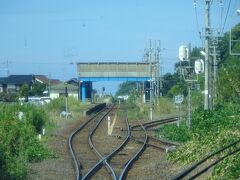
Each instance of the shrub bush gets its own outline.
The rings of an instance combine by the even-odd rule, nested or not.
[[[219,106],[213,111],[206,111],[202,109],[199,109],[193,113],[192,129],[188,130],[186,128],[180,127],[177,131],[176,126],[172,125],[164,126],[160,132],[166,137],[172,140],[181,140],[183,139],[188,142],[181,146],[178,150],[174,152],[169,154],[168,158],[174,161],[178,161],[187,164],[196,161],[206,156],[206,155],[216,151],[239,139],[240,139],[240,123],[239,119],[240,115],[240,110],[239,105],[233,104],[228,104]],[[227,158],[215,166],[211,178],[214,179],[235,179],[239,178],[239,166],[240,153],[233,155]],[[181,139],[178,139],[178,136],[182,136]],[[238,160],[234,159],[237,158]]]
[[[37,138],[37,133],[39,132],[45,121],[44,118],[44,111],[41,109],[36,109],[38,108],[30,105],[22,106],[15,104],[10,105],[8,104],[1,105],[0,118],[0,162],[1,160],[0,170],[2,177],[7,177],[4,179],[25,179],[27,172],[27,162],[35,162],[43,159],[47,157],[52,155],[49,150],[46,150],[43,145]],[[18,117],[18,112],[20,111],[24,112],[24,117],[20,120]]]

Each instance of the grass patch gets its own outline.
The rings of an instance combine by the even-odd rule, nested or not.
[[[133,103],[129,102],[122,104],[121,106],[124,110],[117,112],[117,115],[121,118],[125,118],[127,114],[127,116],[129,121],[144,120],[149,119],[149,115],[148,108],[146,106],[142,106],[140,107]]]
[[[61,112],[66,110],[66,102],[65,97],[60,97],[56,99],[54,99],[48,104],[44,107],[47,113],[48,113],[49,121],[46,122],[45,126],[46,130],[48,133],[52,133],[57,127],[62,126],[66,123],[74,121],[84,116],[85,115],[85,111],[89,109],[89,108],[93,106],[91,103],[87,102],[84,103],[79,101],[76,99],[70,96],[69,98],[68,96],[68,112],[72,113],[70,114],[72,115],[68,117],[67,122],[65,117],[61,117],[60,114]]]
[[[156,106],[154,110],[154,114],[158,115],[159,117],[159,115],[172,114],[177,114],[178,111],[177,110],[175,105],[173,101],[172,101],[168,98],[161,97],[160,99],[159,97],[159,104],[157,105]],[[155,104],[157,104],[156,102]]]
[[[213,111],[206,111],[202,109],[199,109],[193,113],[192,128],[188,129],[183,123],[177,130],[176,125],[166,125],[161,128],[158,133],[159,136],[163,136],[171,140],[175,140],[186,143],[180,147],[176,152],[170,153],[168,157],[170,160],[179,162],[183,164],[188,164],[198,160],[215,151],[222,148],[235,141],[240,139],[240,106],[235,104],[227,104],[229,105],[219,106]],[[240,175],[239,171],[240,167],[239,158],[240,160],[240,155],[239,153],[227,158],[214,167],[212,175],[209,179],[237,179]]]
[[[1,178],[6,179],[25,179],[27,174],[27,163],[32,162],[37,162],[42,160],[48,157],[53,157],[54,155],[51,151],[45,148],[43,143],[38,140],[37,137],[39,131],[45,123],[45,119],[46,113],[42,108],[29,105],[25,105],[21,106],[18,104],[1,104],[0,119],[0,162],[0,166]],[[22,118],[19,118],[19,112],[23,112]]]
[[[67,120],[59,115],[61,111],[65,110],[65,99],[66,98],[62,97],[57,99],[52,100],[49,104],[42,106],[37,106],[26,104],[22,105],[14,103],[12,104],[0,104],[0,174],[1,175],[0,179],[26,179],[28,170],[28,165],[29,163],[42,161],[43,159],[50,158],[55,158],[56,156],[50,149],[46,148],[46,144],[49,139],[49,136],[44,136],[40,142],[38,139],[38,134],[42,133],[42,128],[46,129],[47,134],[54,130],[55,128],[60,126],[60,125],[64,126],[64,122],[68,122],[73,121],[82,116],[83,116],[84,112],[92,105],[89,103],[82,103],[78,101],[71,97],[68,98],[68,111],[72,113],[72,117]],[[19,114],[22,114],[20,118]]]
[[[176,124],[169,124],[165,125],[162,127],[158,129],[157,134],[158,137],[167,139],[172,141],[181,142],[185,142],[189,140],[191,136],[190,131],[189,132],[188,128],[184,122],[181,122],[179,127],[178,128]]]

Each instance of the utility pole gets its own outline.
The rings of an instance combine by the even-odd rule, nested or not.
[[[160,94],[161,84],[160,79],[161,81],[160,77],[161,73],[160,72],[160,60],[161,48],[161,44],[160,40],[158,40],[157,55],[157,96],[159,101]]]
[[[162,86],[162,79],[160,79],[162,74],[161,72],[160,59],[160,51],[161,53],[160,45],[160,41],[154,40],[155,41],[149,40],[149,47],[145,49],[144,58],[144,60],[148,63],[149,67],[149,78],[150,76],[149,82],[150,86],[148,91],[150,96],[150,118],[152,121],[152,114],[154,106],[159,104],[159,98],[161,95],[160,90],[161,92]]]
[[[216,49],[216,45],[214,45],[213,48],[213,67],[214,65],[213,70],[213,106],[215,105],[216,101],[216,90],[217,76],[217,58]]]
[[[210,33],[210,0],[205,0],[205,83],[204,100],[204,108],[205,110],[209,110],[211,109],[210,104],[210,99],[212,98],[210,86],[210,80],[209,76],[210,74],[209,69],[210,71],[209,64],[209,51]]]
[[[162,63],[162,59],[159,59],[159,78],[160,84],[160,88],[159,92],[160,90],[159,94],[160,92],[160,97],[162,97],[163,83],[163,74],[162,76],[163,72]]]
[[[189,42],[188,52],[188,56],[189,60],[188,58],[189,66],[189,75],[188,90],[188,127],[191,128],[192,116],[192,82],[193,84],[191,69],[191,45]]]
[[[218,68],[217,61],[218,54],[219,55],[217,51],[218,37],[215,37],[213,40],[212,47],[211,45],[212,51],[213,51],[211,55],[213,56],[213,81],[212,83],[213,87],[212,91],[213,97],[213,102],[212,100],[213,106],[216,104],[217,92],[217,81],[218,77],[217,72]]]
[[[152,43],[150,39],[150,45],[149,54],[149,58],[150,74],[150,120],[153,120],[153,89],[154,91],[153,82],[153,72],[152,57]]]
[[[192,83],[189,83],[188,88],[188,122],[187,126],[190,128],[191,128],[192,116],[192,91],[191,86],[192,88]]]
[[[156,84],[156,92],[157,104],[159,104],[160,90],[160,76],[159,78],[160,74],[160,51],[161,51],[160,47],[160,43],[159,39],[156,43],[155,52],[155,69],[156,73],[155,71],[156,76],[155,80]]]

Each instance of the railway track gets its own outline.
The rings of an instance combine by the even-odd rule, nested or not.
[[[96,176],[96,172],[97,173],[102,169],[105,167],[110,175],[111,175],[112,179],[117,179],[116,173],[115,172],[111,165],[109,164],[108,160],[109,156],[104,156],[98,149],[96,145],[93,141],[94,134],[96,133],[97,129],[102,123],[104,117],[106,117],[105,115],[96,125],[93,129],[89,135],[88,140],[90,146],[94,152],[98,157],[99,159],[98,163],[97,163],[87,172],[85,176],[83,176],[83,179],[89,179],[94,176]],[[110,109],[113,110],[113,109],[114,108]]]
[[[130,127],[127,117],[121,123],[117,125],[122,127],[119,129],[126,129],[126,131],[122,131],[122,138],[117,140],[108,134],[107,133],[107,117],[109,113],[112,118],[115,111],[120,109],[113,106],[112,107],[104,110],[98,113],[94,116],[90,118],[70,135],[68,142],[70,152],[72,156],[74,164],[76,175],[76,179],[88,179],[92,178],[97,179],[125,179],[130,169],[133,164],[140,156],[143,152],[147,146],[151,146],[155,148],[162,149],[166,151],[166,147],[158,146],[156,144],[157,142],[160,143],[160,141],[152,137],[148,136],[146,129],[155,126],[162,124],[176,121],[176,118],[161,119],[161,120],[144,123],[140,123]],[[166,142],[161,142],[162,146],[164,143],[166,146]],[[111,144],[111,146],[107,145]]]
[[[199,177],[203,174],[207,172],[207,171],[218,163],[222,161],[226,158],[239,152],[240,152],[240,140],[238,140],[234,142],[223,148],[219,149],[219,150],[208,155],[204,158],[195,163],[191,166],[183,171],[173,178],[171,179],[175,180],[186,179],[191,180]]]
[[[92,177],[95,177],[96,173],[105,166],[107,167],[112,177],[112,179],[125,179],[126,176],[132,164],[140,155],[143,152],[145,145],[140,145],[134,142],[130,141],[130,136],[131,138],[132,134],[128,121],[126,117],[125,121],[127,129],[127,133],[125,137],[121,143],[109,153],[105,156],[102,155],[108,153],[104,152],[100,152],[99,149],[102,149],[96,145],[94,145],[93,140],[93,134],[89,136],[89,141],[95,152],[98,156],[99,158],[99,162],[82,178],[84,179],[88,179]],[[92,132],[95,133],[96,129]],[[100,124],[96,126],[96,127],[100,125]]]
[[[84,123],[79,127],[69,136],[68,143],[69,150],[73,160],[76,175],[76,179],[82,179],[82,178],[86,171],[88,171],[92,166],[98,162],[98,159],[92,151],[90,147],[87,143],[88,138],[88,134],[92,131],[93,127],[104,117],[108,114],[111,109],[106,108],[91,117]]]
[[[149,147],[150,147],[160,150],[167,152],[175,150],[177,146],[178,146],[180,145],[172,142],[164,141],[151,136],[147,136],[149,137],[149,139],[146,145]],[[131,139],[137,142],[137,143],[141,143],[142,145],[143,141],[142,139],[137,139],[132,137]]]
[[[169,117],[171,118],[166,118],[153,121],[150,121],[143,123],[142,124],[146,129],[148,129],[152,127],[156,127],[156,126],[168,123],[175,122],[178,120],[178,117]],[[130,127],[135,128],[141,126],[141,124],[137,124],[133,125]]]
[[[148,135],[149,139],[147,146],[149,146],[157,149],[166,151],[166,152],[170,151],[175,150],[176,147],[180,145],[179,144],[155,138],[155,137]],[[142,126],[144,126],[147,131],[151,128],[154,127],[168,123],[176,122],[179,119],[176,117],[169,117],[171,118],[167,118],[153,121],[143,123]],[[143,143],[144,142],[140,139],[133,139],[139,143]],[[139,127],[139,125],[135,125],[131,127],[134,128]]]

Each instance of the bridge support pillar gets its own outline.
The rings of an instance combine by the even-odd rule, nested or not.
[[[86,102],[88,99],[91,103],[92,101],[92,82],[90,81],[82,81],[81,86],[81,98],[82,102]]]
[[[85,102],[86,100],[86,82],[83,81],[81,85],[81,96],[82,102]]]

